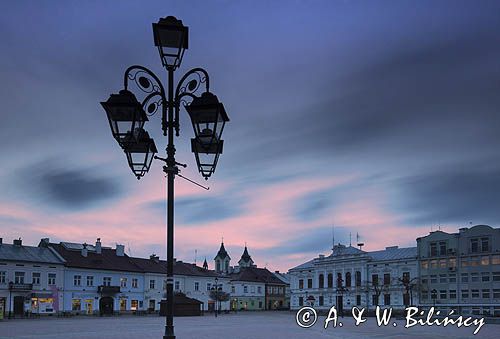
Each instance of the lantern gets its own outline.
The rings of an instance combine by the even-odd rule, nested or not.
[[[199,139],[195,138],[191,139],[191,143],[192,151],[195,155],[195,157],[199,171],[202,175],[207,180],[215,170],[219,157],[223,150],[223,140],[218,140],[216,143],[206,144],[201,143]]]
[[[123,149],[126,145],[126,144],[132,141],[130,138],[135,130],[142,130],[146,121],[148,121],[147,116],[141,104],[139,103],[134,94],[127,90],[122,90],[117,94],[111,94],[110,98],[105,102],[101,102],[101,104],[105,110],[109,121],[113,137],[114,137]]]
[[[184,26],[181,21],[172,16],[168,16],[168,17],[160,19],[158,23],[154,23],[153,26],[154,42],[158,49],[162,62],[163,66],[174,69],[179,67],[182,61],[184,52],[188,47],[188,27]]]
[[[148,132],[141,130],[135,130],[135,136],[129,135],[130,139],[137,141],[128,143],[124,149],[127,157],[127,160],[131,169],[138,179],[145,175],[149,170],[153,159],[155,154],[157,153],[157,149],[155,145],[154,140],[150,138]]]

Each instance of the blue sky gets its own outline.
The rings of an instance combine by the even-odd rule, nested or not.
[[[164,254],[165,233],[164,220],[165,183],[159,162],[139,183],[128,169],[125,157],[113,140],[100,102],[121,89],[122,75],[127,66],[140,63],[166,78],[152,39],[151,23],[172,14],[190,27],[190,44],[176,79],[192,67],[205,67],[210,74],[212,91],[222,100],[231,119],[224,132],[224,151],[215,174],[208,182],[211,191],[204,191],[181,179],[176,179],[176,257],[193,262],[196,249],[199,258],[213,259],[222,238],[236,263],[246,241],[257,265],[284,270],[331,248],[331,225],[336,224],[336,240],[346,243],[358,231],[369,250],[392,245],[415,246],[415,238],[438,226],[451,232],[472,222],[499,226],[500,214],[497,206],[500,196],[499,118],[500,102],[500,3],[493,1],[152,1],[20,1],[0,3],[0,36],[2,40],[0,99],[2,103],[0,132],[3,160],[0,170],[0,231],[5,240],[20,237],[35,245],[42,236],[57,241],[93,242],[99,236],[108,246],[123,242],[133,255]],[[177,159],[190,165],[184,174],[201,182],[188,142],[192,135],[186,112],[181,113],[181,136],[176,139]],[[161,151],[167,141],[161,137],[159,117],[153,117],[147,127]]]

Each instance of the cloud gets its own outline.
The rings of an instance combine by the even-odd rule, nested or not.
[[[103,201],[107,201],[118,198],[123,194],[122,189],[114,179],[101,174],[101,170],[93,168],[78,168],[65,166],[53,160],[46,160],[35,164],[31,164],[16,172],[14,176],[17,182],[20,182],[27,196],[26,191],[30,192],[28,199],[33,199],[40,203],[49,207],[55,207],[69,212],[82,210],[99,206]],[[35,175],[33,170],[36,169]]]
[[[495,161],[485,163],[469,164],[458,164],[453,167],[443,168],[435,171],[412,176],[400,180],[398,184],[399,193],[395,198],[402,214],[407,216],[408,221],[420,224],[455,223],[464,224],[471,220],[475,223],[496,224],[500,221],[500,211],[497,206],[500,199],[500,168]]]

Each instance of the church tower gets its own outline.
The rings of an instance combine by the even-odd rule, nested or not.
[[[215,263],[215,271],[218,273],[229,273],[229,266],[231,258],[230,257],[224,247],[224,243],[222,242],[219,250],[215,258],[214,257]]]
[[[208,264],[206,260],[206,257],[203,264],[203,268],[206,270],[208,270]]]
[[[244,250],[244,251],[239,261],[238,262],[240,268],[245,267],[255,267],[254,263],[251,257],[248,252],[246,244]]]

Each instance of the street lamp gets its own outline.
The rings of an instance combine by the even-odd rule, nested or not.
[[[435,289],[434,288],[431,292],[431,297],[433,300],[433,306],[435,309],[436,304],[437,294],[437,290]]]
[[[8,318],[11,319],[12,309],[12,291],[14,284],[11,280],[8,285],[9,291],[9,314]]]
[[[215,287],[213,289],[215,292],[215,302],[214,309],[215,317],[217,317],[217,312],[218,296],[218,279],[216,276],[215,281]]]
[[[113,136],[125,152],[129,166],[138,180],[149,171],[153,158],[164,162],[163,170],[167,175],[167,305],[165,334],[163,338],[175,338],[173,323],[174,202],[174,177],[178,176],[193,182],[181,175],[178,166],[187,167],[175,161],[174,130],[177,137],[179,133],[179,113],[182,103],[190,117],[195,133],[195,138],[191,140],[192,151],[195,155],[198,169],[206,180],[214,173],[218,160],[223,148],[222,132],[225,124],[229,119],[223,105],[218,100],[216,96],[210,92],[208,72],[201,68],[195,68],[185,73],[174,88],[174,72],[180,65],[185,51],[188,47],[188,27],[184,26],[181,21],[170,15],[153,24],[154,43],[158,49],[162,63],[167,72],[167,93],[158,76],[146,67],[135,65],[128,68],[124,75],[124,89],[117,94],[112,94],[107,101],[101,103],[106,112]],[[167,158],[156,157],[157,149],[154,141],[144,128],[145,122],[159,111],[161,112],[162,132],[168,139],[166,150]],[[139,100],[129,89],[133,85],[142,96]]]

